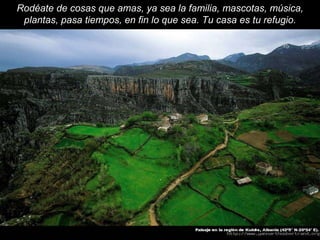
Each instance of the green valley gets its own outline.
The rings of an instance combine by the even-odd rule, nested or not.
[[[317,216],[316,212],[320,204],[319,195],[306,195],[302,190],[305,185],[319,185],[320,145],[319,100],[303,98],[285,98],[241,111],[219,116],[209,115],[207,122],[201,123],[196,115],[183,115],[177,120],[169,114],[158,115],[148,112],[132,117],[121,126],[99,126],[84,124],[61,125],[36,130],[32,137],[45,139],[36,157],[25,163],[19,176],[14,179],[14,189],[2,199],[2,206],[9,206],[10,202],[24,202],[28,208],[23,211],[30,216],[25,224],[29,221],[42,225],[151,225],[150,207],[156,200],[155,217],[158,225],[193,225],[243,226],[262,225],[308,225],[316,222]],[[172,184],[204,157],[224,142],[227,144],[205,159],[203,163],[177,184]],[[266,174],[261,174],[256,165],[262,162],[271,166],[272,170]],[[241,187],[236,181],[247,176],[252,181]],[[167,131],[158,128],[170,117],[170,126]],[[13,218],[5,223],[11,225],[19,225],[19,218]],[[315,220],[310,222],[307,216],[314,216]],[[170,191],[165,190],[171,183],[172,187]],[[229,141],[225,142],[226,133]],[[294,209],[294,204],[301,207]]]

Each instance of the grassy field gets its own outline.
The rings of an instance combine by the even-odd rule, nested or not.
[[[296,136],[302,137],[315,138],[320,138],[320,124],[312,123],[306,123],[302,125],[292,126],[287,126],[285,129],[291,133]]]
[[[214,209],[208,213],[197,219],[189,225],[196,226],[248,226],[252,225],[249,222],[237,215],[228,211],[224,210],[221,208],[218,208]]]
[[[273,157],[264,152],[250,146],[242,142],[232,139],[230,139],[229,142],[227,149],[237,160],[242,160],[253,161],[251,160],[255,157],[257,157],[261,160],[259,161],[265,161],[273,159],[271,158]]]
[[[138,154],[139,157],[147,159],[151,159],[168,158],[173,159],[171,158],[176,158],[176,148],[174,144],[169,141],[159,139],[152,137],[148,142],[141,150]]]
[[[67,129],[67,133],[77,135],[84,135],[96,137],[108,136],[113,135],[120,132],[120,131],[119,127],[99,127],[80,125],[76,125],[78,126],[74,126]]]
[[[247,221],[235,214],[218,207],[207,199],[199,194],[195,192],[186,186],[182,186],[171,195],[161,206],[159,211],[160,213],[159,217],[163,225],[178,226],[242,226],[246,226],[250,225]]]
[[[144,211],[140,213],[132,219],[131,220],[132,226],[148,226],[149,224],[149,215],[147,210],[145,211]]]
[[[318,226],[320,221],[320,214],[316,214],[320,212],[320,200],[316,200],[308,206],[298,212],[292,216],[288,218],[284,217],[277,213],[273,211],[271,213],[266,222],[266,225],[273,226],[309,226],[307,227],[314,226]]]
[[[254,78],[254,77],[247,75],[235,75],[231,76],[228,76],[227,79],[228,80],[244,86],[251,86],[255,79]]]
[[[194,221],[204,216],[207,213],[218,208],[215,205],[205,198],[190,189],[186,186],[182,186],[170,196],[169,199],[162,204],[159,210],[160,214],[159,217],[163,225],[180,226],[185,226],[192,225]]]
[[[268,118],[273,116],[278,118],[280,113],[283,112],[283,106],[287,105],[286,101],[281,103],[277,102],[278,103],[265,103],[252,108],[241,111],[241,112],[238,116],[238,117],[240,120],[251,119],[257,119],[265,117],[269,117]]]
[[[217,145],[222,142],[223,142],[224,137],[224,133],[217,128],[210,127],[197,124],[194,124],[195,134],[197,137],[196,141],[197,140],[202,148],[204,152],[208,152],[214,148]]]
[[[94,153],[93,158],[100,162],[108,165],[108,173],[115,178],[116,182],[120,185],[121,189],[123,204],[124,207],[129,210],[138,210],[155,197],[164,186],[176,175],[180,172],[178,168],[168,166],[164,167],[149,161],[143,161],[137,158],[130,156],[128,153],[121,149],[111,146],[104,154],[97,152]]]
[[[259,126],[263,126],[265,120],[267,123],[271,123],[280,129],[288,125],[295,125],[314,121],[318,122],[319,113],[315,110],[319,105],[319,100],[310,99],[302,98],[294,98],[294,100],[282,100],[278,102],[270,102],[262,104],[252,108],[241,111],[238,117],[241,121],[240,128],[240,132],[242,133],[243,124],[244,125],[249,123],[256,128],[251,128],[251,130],[259,130]],[[319,127],[315,130],[319,133]],[[313,128],[312,124],[307,127]]]
[[[55,148],[61,149],[68,148],[77,148],[81,149],[83,148],[85,144],[84,145],[84,141],[80,140],[77,140],[69,138],[63,138],[59,143],[55,145]]]
[[[268,134],[268,139],[269,139],[275,142],[276,143],[281,143],[286,142],[286,140],[282,138],[276,133],[278,130],[273,130],[275,131],[269,131]]]
[[[217,169],[193,175],[191,179],[191,185],[206,195],[210,197],[212,193],[216,190],[217,186],[224,186],[224,192],[220,195],[219,200],[224,206],[229,208],[245,216],[255,222],[258,222],[271,205],[273,201],[277,196],[269,193],[257,187],[253,184],[246,185],[241,187],[237,186],[229,176],[230,171],[228,166],[221,169]],[[210,183],[210,187],[208,187],[208,183]]]
[[[149,137],[150,135],[139,128],[133,128],[126,131],[122,135],[112,138],[112,141],[117,144],[124,147],[130,151],[133,152],[139,148]]]

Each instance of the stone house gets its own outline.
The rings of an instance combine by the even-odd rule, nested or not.
[[[259,162],[256,164],[256,168],[257,172],[258,172],[265,175],[269,174],[272,170],[272,166],[268,163],[264,162]]]
[[[174,122],[175,121],[177,121],[181,119],[182,118],[182,114],[176,113],[172,113],[174,114],[169,115],[169,119]]]
[[[198,122],[201,124],[206,124],[207,123],[209,119],[207,114],[201,114],[196,117]]]

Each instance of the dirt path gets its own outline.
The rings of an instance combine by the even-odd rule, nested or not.
[[[233,163],[228,164],[230,165],[230,177],[234,180],[236,180],[240,178],[236,175],[236,171],[235,164]]]
[[[225,129],[225,136],[224,143],[220,144],[213,150],[199,160],[193,167],[183,174],[181,175],[167,186],[163,192],[150,206],[148,212],[149,212],[149,216],[150,226],[159,226],[159,223],[157,222],[155,210],[157,204],[160,202],[173,190],[183,181],[191,176],[201,165],[201,164],[209,158],[216,154],[216,152],[221,150],[225,148],[227,146],[228,142],[228,137],[229,133]]]

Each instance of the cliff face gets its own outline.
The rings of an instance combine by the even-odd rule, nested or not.
[[[37,127],[85,121],[96,123],[116,123],[130,115],[148,110],[158,112],[201,113],[205,112],[216,113],[224,113],[253,106],[266,100],[264,94],[258,91],[228,82],[209,78],[161,79],[154,79],[108,76],[76,76],[68,74],[2,73],[0,77],[0,165],[0,188],[6,185],[11,174],[20,161],[27,160],[36,151],[38,142],[30,141],[30,135]]]
[[[266,100],[265,95],[261,92],[232,83],[227,81],[223,81],[211,78],[195,78],[173,79],[154,79],[107,76],[89,76],[87,80],[87,87],[92,94],[104,98],[110,96],[119,96],[123,97],[136,106],[145,110],[162,111],[171,112],[176,111],[184,113],[196,113],[207,112],[220,114],[229,112],[234,110],[247,108],[261,103]]]

